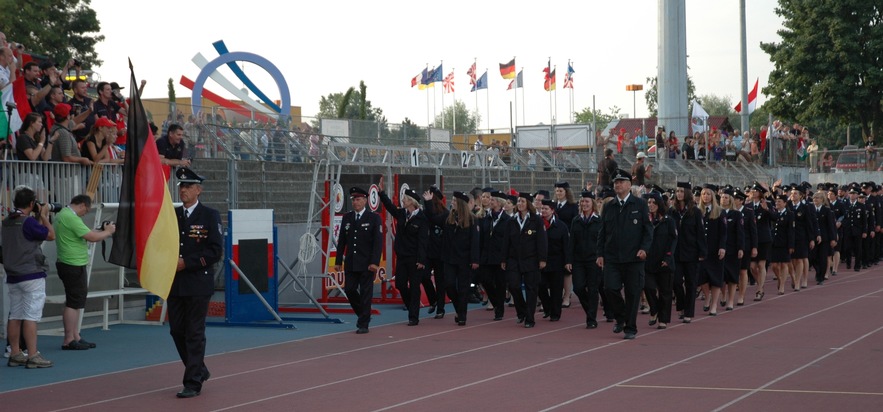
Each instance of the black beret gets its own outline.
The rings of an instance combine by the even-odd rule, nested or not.
[[[690,191],[692,188],[692,186],[690,182],[677,182],[677,187],[685,189],[685,191]]]
[[[369,193],[365,190],[361,188],[357,187],[351,187],[349,193],[350,193],[350,197],[367,197]]]
[[[645,199],[653,199],[659,207],[663,207],[663,202],[661,194],[658,192],[651,192],[644,194],[641,196]]]
[[[495,190],[496,191],[491,192],[491,196],[497,198],[504,199],[508,199],[508,195],[503,192]]]
[[[205,179],[197,174],[192,170],[186,167],[181,167],[176,170],[175,174],[179,184],[201,184]]]
[[[565,189],[569,188],[569,183],[565,181],[561,181],[563,182],[556,182],[554,186],[557,188],[561,188]]]
[[[411,189],[406,189],[404,192],[405,195],[413,198],[419,201],[421,197],[415,190]]]
[[[552,208],[554,212],[556,202],[553,201],[549,199],[544,199],[541,201],[542,205]]]
[[[632,177],[630,173],[622,169],[617,169],[613,176],[613,181],[620,180],[626,180],[631,181]]]
[[[454,197],[461,200],[465,202],[469,202],[469,197],[466,193],[458,191],[454,191],[453,194]]]
[[[603,187],[600,192],[600,196],[602,199],[607,198],[614,197],[615,193],[613,189],[609,187]]]
[[[482,189],[483,194],[484,193],[491,193],[495,191],[496,190],[492,187],[486,187]]]
[[[514,204],[517,202],[518,196],[514,195],[507,195],[507,198],[510,202]]]
[[[746,198],[747,200],[747,195],[745,193],[738,189],[735,189],[733,195],[734,198],[744,201]]]
[[[526,192],[519,192],[518,195],[518,197],[526,199],[529,202],[533,202],[535,196],[530,193]]]
[[[751,186],[751,190],[754,190],[759,192],[762,194],[766,193],[767,191],[759,182],[755,181],[753,185]]]
[[[581,193],[581,197],[585,198],[589,198],[594,199],[595,197],[594,192],[593,192],[589,190],[583,190]]]
[[[551,196],[549,191],[547,190],[539,190],[533,195],[534,197],[537,195],[543,195],[545,199],[546,198],[550,198]]]
[[[428,190],[431,193],[435,196],[439,198],[444,198],[444,196],[441,190],[435,185],[431,185]]]
[[[788,202],[789,200],[787,195],[778,195],[775,197],[777,200],[781,200],[784,202]]]
[[[719,188],[717,185],[709,183],[707,183],[703,185],[703,189],[704,188],[708,189],[714,192],[716,192],[720,189]]]

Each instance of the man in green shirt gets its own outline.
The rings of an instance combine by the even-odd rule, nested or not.
[[[65,307],[62,314],[64,331],[62,350],[84,350],[95,347],[95,344],[83,340],[79,333],[79,311],[85,308],[86,299],[88,291],[86,268],[89,261],[88,246],[87,242],[99,242],[111,236],[115,231],[115,225],[111,222],[98,229],[92,230],[85,225],[82,219],[91,209],[92,200],[89,196],[81,194],[73,197],[69,205],[57,213],[54,225],[56,234],[57,256],[56,268],[65,290]]]

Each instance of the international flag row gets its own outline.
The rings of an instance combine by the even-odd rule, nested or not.
[[[416,87],[420,90],[432,87],[438,82],[442,82],[445,94],[455,92],[454,71],[444,76],[443,65],[439,65],[433,68],[425,68],[411,79],[411,87]],[[523,87],[523,69],[516,73],[515,60],[514,58],[508,62],[499,64],[500,75],[504,79],[511,80],[508,85],[507,90]],[[488,70],[479,76],[475,62],[466,70],[472,92],[488,88]],[[552,91],[556,89],[556,68],[551,65],[551,59],[543,70],[543,86],[545,91]],[[573,89],[574,85],[573,79],[574,71],[572,63],[568,61],[563,87]]]

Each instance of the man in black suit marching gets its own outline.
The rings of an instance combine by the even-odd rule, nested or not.
[[[336,260],[335,271],[339,272],[341,268],[341,259],[343,259],[345,274],[345,280],[344,289],[351,306],[358,317],[356,334],[364,334],[369,332],[368,328],[371,318],[371,306],[373,295],[373,282],[380,265],[382,241],[381,221],[380,216],[366,209],[368,192],[358,187],[351,187],[350,194],[353,210],[345,214],[342,219],[336,247]]]
[[[613,176],[614,189],[616,196],[605,204],[601,217],[601,227],[598,239],[598,253],[597,264],[603,271],[605,292],[616,321],[614,333],[625,332],[624,339],[635,339],[637,332],[636,321],[641,292],[644,284],[644,262],[652,242],[653,227],[649,219],[649,210],[645,200],[631,194],[631,177],[629,173],[618,168]],[[625,297],[619,292],[624,288]]]
[[[180,234],[179,255],[176,273],[167,300],[170,330],[178,353],[185,366],[183,381],[184,389],[176,394],[180,398],[191,398],[199,395],[204,382],[208,380],[210,375],[204,361],[206,341],[205,332],[205,322],[211,297],[214,292],[214,280],[215,264],[222,258],[223,242],[223,232],[218,211],[204,205],[198,200],[204,179],[188,168],[182,167],[176,171],[179,187],[179,196],[183,205],[175,209]]]

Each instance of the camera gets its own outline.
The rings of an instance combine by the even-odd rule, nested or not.
[[[58,203],[51,203],[39,202],[36,204],[40,207],[37,208],[38,212],[42,207],[48,207],[48,211],[51,213],[57,212],[63,208],[63,205],[62,205]]]
[[[109,220],[104,220],[106,221],[102,221],[98,229],[104,231],[107,225],[112,225],[116,224],[114,222]]]
[[[77,67],[81,67],[82,66],[81,61],[77,60],[79,59],[74,59],[73,61],[73,65]]]

